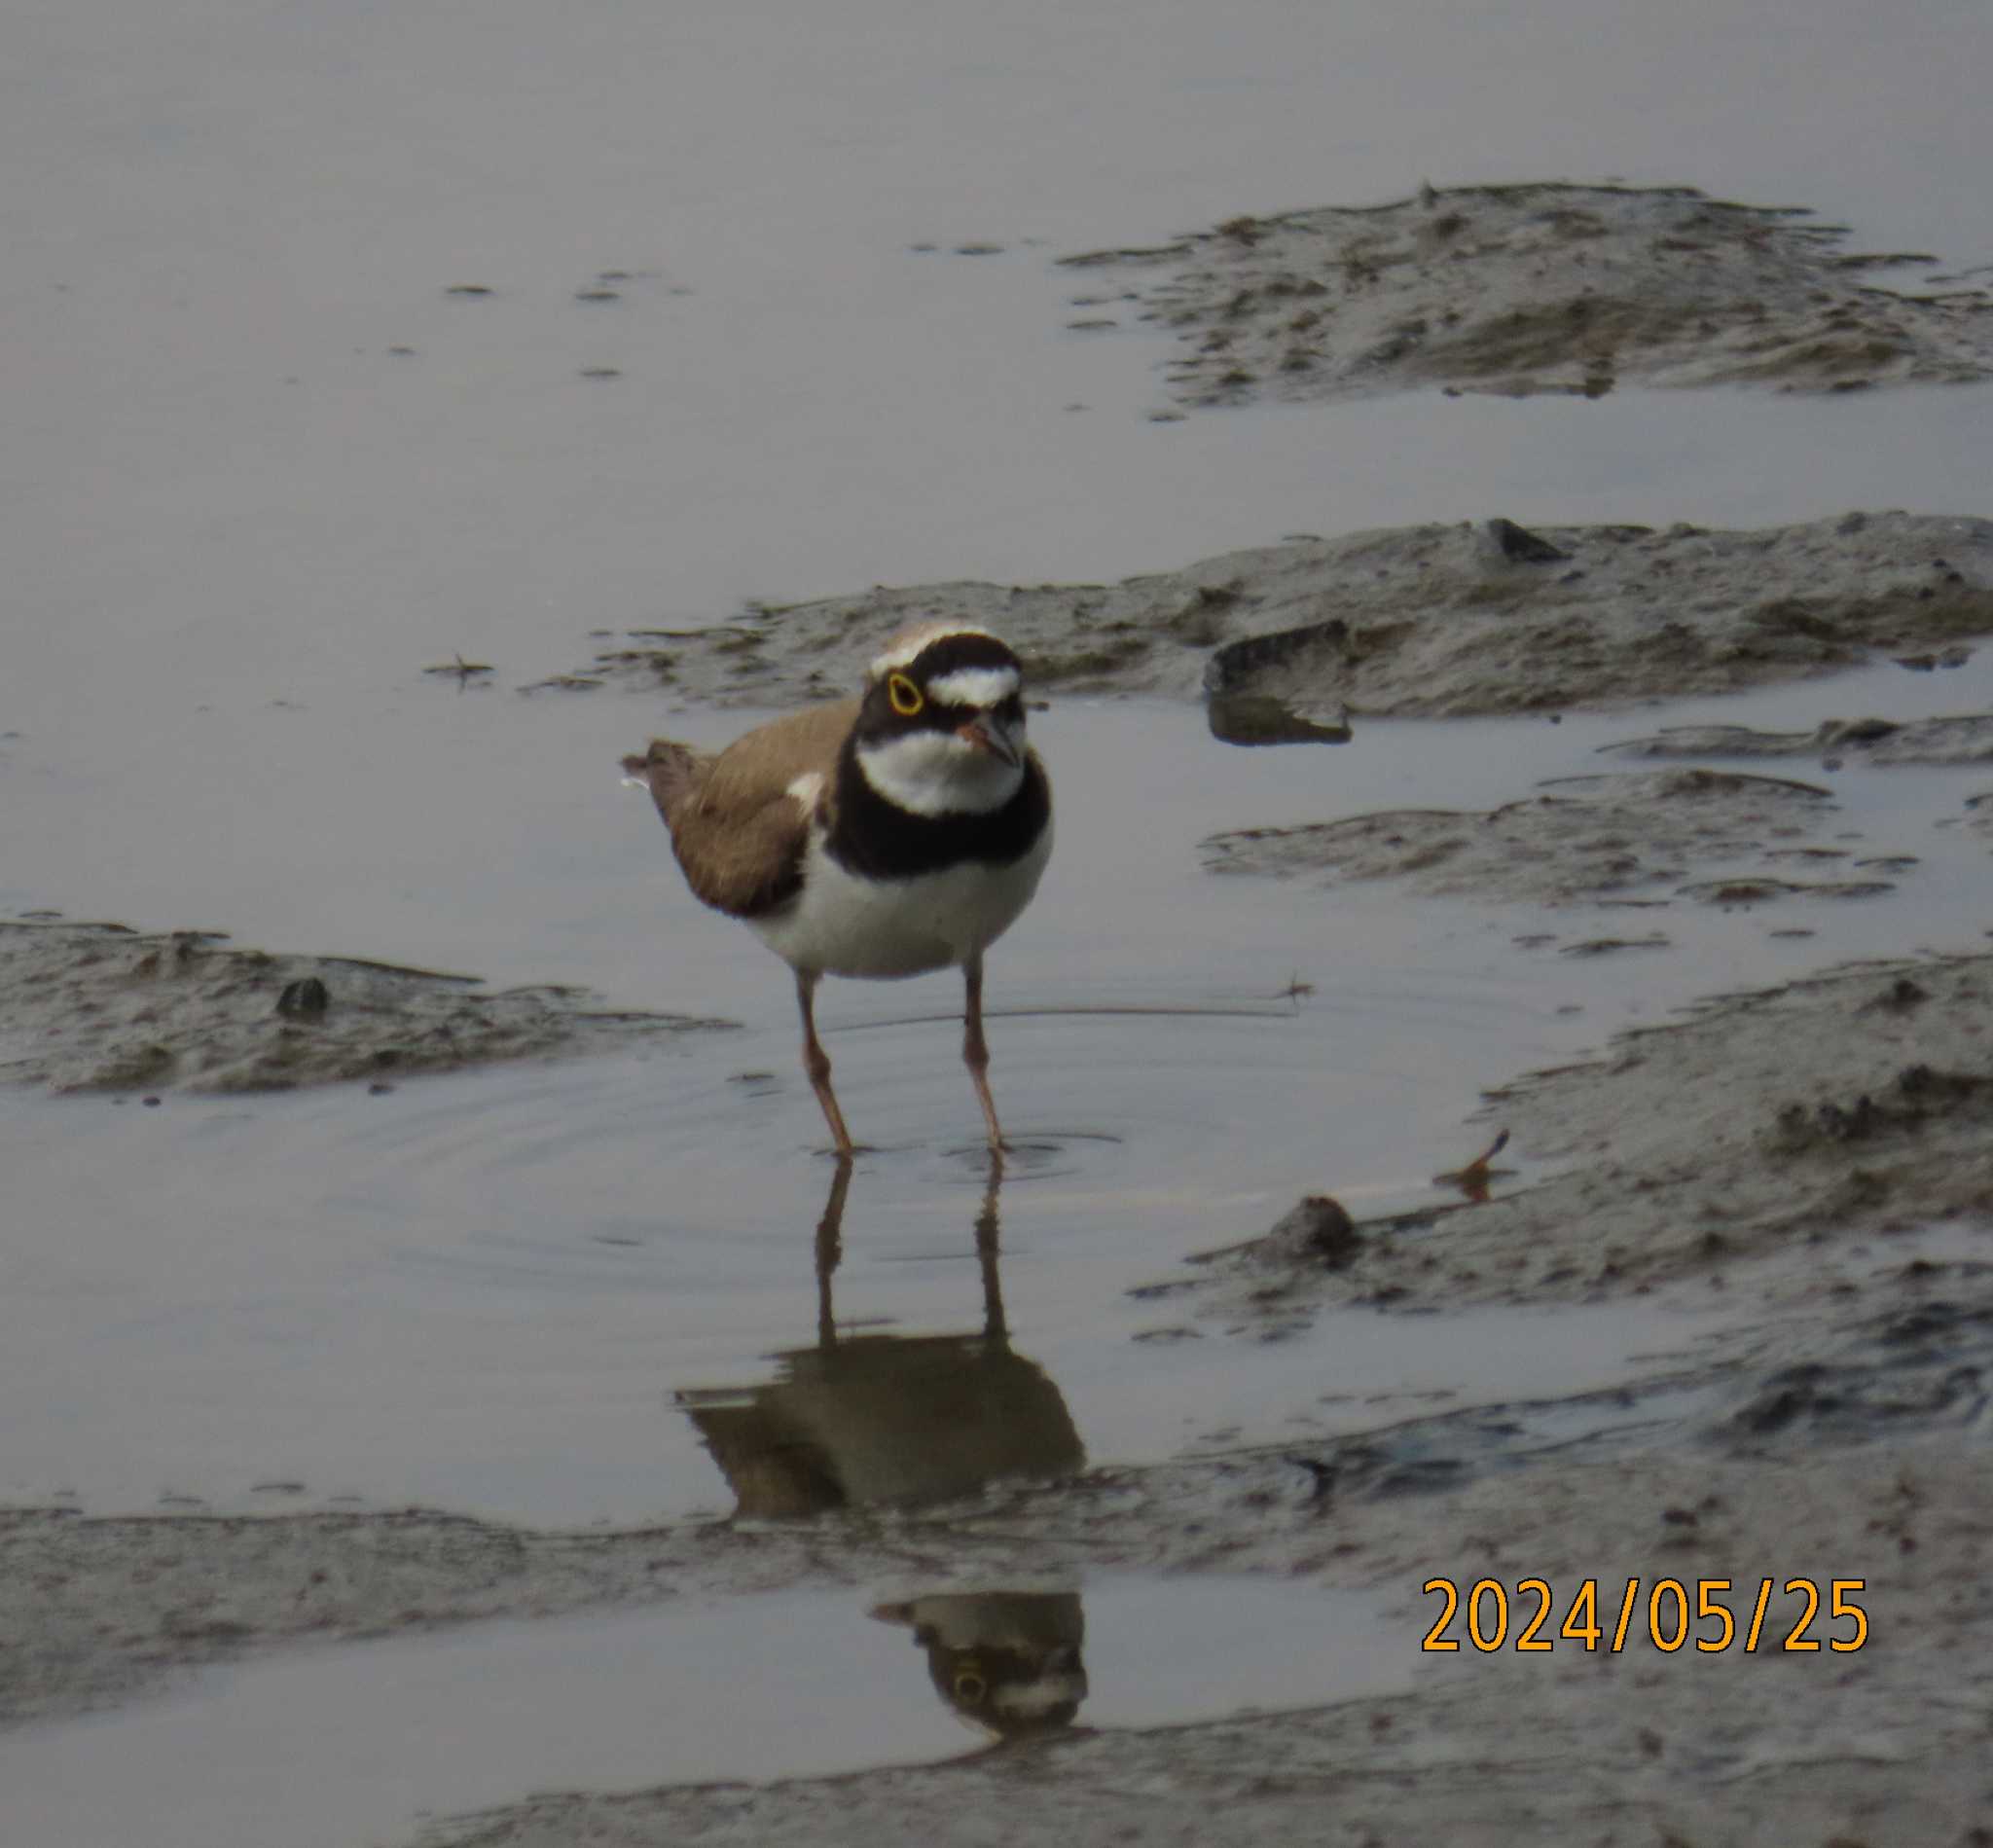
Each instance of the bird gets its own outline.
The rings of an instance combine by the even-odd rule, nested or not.
[[[855,1154],[815,1023],[815,995],[823,975],[892,980],[958,966],[964,978],[964,1056],[996,1160],[1004,1141],[990,1088],[982,1008],[985,953],[1020,917],[1035,893],[1054,843],[1049,777],[1027,740],[1023,664],[1008,645],[988,630],[960,620],[924,622],[892,638],[869,665],[857,696],[814,707],[750,730],[713,756],[668,739],[654,739],[643,755],[623,758],[624,771],[650,790],[690,890],[707,905],[743,922],[792,969],[803,1031],[803,1065],[843,1162]]]

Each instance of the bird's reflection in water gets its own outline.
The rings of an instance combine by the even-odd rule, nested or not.
[[[983,1325],[979,1332],[919,1336],[840,1333],[831,1299],[852,1169],[840,1164],[816,1233],[818,1325],[815,1345],[777,1354],[778,1377],[747,1390],[686,1390],[675,1395],[737,1497],[737,1514],[753,1518],[795,1518],[836,1508],[880,1504],[913,1507],[970,1495],[997,1477],[1068,1474],[1083,1466],[1084,1451],[1062,1395],[1040,1367],[1010,1349],[998,1275],[998,1165],[995,1165],[973,1228],[982,1280]]]
[[[1084,1449],[1059,1390],[1036,1364],[1011,1351],[1000,1289],[997,1203],[1002,1169],[996,1162],[973,1227],[981,1273],[983,1324],[978,1332],[921,1336],[840,1333],[831,1296],[852,1169],[841,1162],[815,1236],[818,1322],[815,1345],[778,1354],[778,1377],[750,1390],[684,1390],[675,1395],[736,1496],[737,1514],[752,1518],[793,1518],[866,1504],[915,1507],[971,1495],[997,1477],[1068,1474],[1084,1465]],[[959,1718],[1001,1741],[1038,1735],[1070,1725],[1087,1691],[1081,1607],[1076,1592],[950,1591],[877,1607],[874,1617],[910,1627],[944,1704]]]
[[[915,1643],[925,1651],[930,1678],[944,1704],[962,1721],[1002,1740],[1029,1738],[1071,1726],[1089,1687],[1082,1657],[1085,1621],[1076,1592],[1040,1593],[994,1591],[933,1593],[874,1609],[875,1618],[910,1627]]]

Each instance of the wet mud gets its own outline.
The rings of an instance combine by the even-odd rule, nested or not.
[[[1617,1655],[1558,1643],[1546,1653],[1432,1656],[1416,1693],[1146,1732],[1074,1730],[1038,1748],[834,1780],[543,1797],[441,1830],[433,1839],[460,1844],[718,1840],[907,1840],[960,1833],[968,1816],[1025,1839],[1287,1842],[1295,1839],[1598,1840],[1603,1817],[1638,1837],[1735,1844],[1767,1839],[1968,1842],[1988,1784],[1971,1741],[1989,1673],[1973,1652],[1989,1620],[1985,1594],[1968,1575],[1983,1565],[1988,1484],[1910,1438],[1892,1456],[1875,1447],[1840,1451],[1831,1480],[1778,1456],[1630,1449],[1419,1493],[1320,1485],[1304,1455],[1240,1458],[1143,1484],[1101,1484],[1089,1525],[1111,1534],[1132,1516],[1164,1531],[1201,1517],[1214,1529],[1201,1563],[1257,1564],[1385,1589],[1422,1630],[1440,1611],[1417,1586],[1430,1575],[1508,1583],[1538,1573],[1555,1588],[1594,1576],[1616,1595],[1628,1578],[1735,1576],[1748,1596],[1765,1572],[1781,1584],[1850,1557],[1866,1562],[1872,1628],[1863,1655],[1782,1653],[1796,1612],[1779,1601],[1774,1645],[1744,1664],[1654,1650],[1640,1635]],[[1845,1832],[1869,1817],[1888,1825],[1877,1835]],[[1942,1611],[1928,1629],[1909,1613]]]
[[[1204,864],[1214,873],[1289,878],[1312,875],[1325,888],[1356,881],[1394,880],[1420,896],[1469,896],[1553,905],[1635,896],[1656,905],[1678,896],[1718,903],[1725,890],[1758,895],[1866,896],[1891,888],[1873,878],[1793,879],[1792,866],[1814,858],[1825,867],[1853,858],[1846,849],[1806,846],[1840,813],[1829,790],[1804,782],[1699,769],[1561,778],[1541,785],[1542,793],[1487,812],[1399,811],[1299,826],[1227,831],[1200,844]],[[1739,869],[1722,880],[1698,879],[1716,865]]]
[[[568,682],[660,692],[681,703],[782,707],[846,693],[882,637],[927,614],[994,627],[1020,649],[1038,693],[1139,693],[1208,701],[1219,736],[1341,740],[1347,716],[1463,716],[1628,706],[1665,698],[1736,691],[1824,675],[1880,659],[1932,668],[1965,659],[1975,638],[1993,632],[1993,521],[1857,511],[1809,524],[1752,531],[1621,525],[1524,529],[1507,521],[1389,528],[1226,554],[1170,572],[1105,585],[1009,587],[970,582],[933,584],[747,611],[720,627],[685,632],[630,632]]]
[[[1773,733],[1743,726],[1706,725],[1672,727],[1650,736],[1605,747],[1615,756],[1646,758],[1811,758],[1831,769],[1849,762],[1878,765],[1959,765],[1993,762],[1993,714],[1976,713],[1901,722],[1877,718],[1825,721],[1807,733]]]
[[[119,924],[0,920],[0,1080],[44,1085],[59,1092],[127,1094],[268,1092],[355,1081],[386,1088],[403,1076],[472,1069],[496,1063],[576,1056],[644,1039],[725,1028],[730,1022],[602,1008],[584,991],[561,985],[485,993],[480,978],[343,959],[231,948],[210,932],[143,933]]]
[[[1359,1224],[1355,1257],[1333,1268],[1298,1263],[1271,1292],[1256,1241],[1216,1261],[1212,1315],[1267,1314],[1283,1325],[1327,1302],[1362,1302],[1402,1312],[1487,1302],[1602,1301],[1687,1280],[1718,1291],[1738,1263],[1783,1251],[1808,1269],[1825,1269],[1838,1245],[1855,1235],[1902,1236],[1937,1222],[1982,1227],[1993,1217],[1993,1068],[1986,1036],[1993,956],[1866,964],[1708,1003],[1689,1020],[1620,1033],[1602,1059],[1525,1076],[1486,1096],[1482,1116],[1509,1131],[1509,1152],[1550,1178],[1495,1189],[1486,1201]],[[1993,1235],[1981,1230],[1980,1282],[1993,1288]]]
[[[1878,272],[1938,260],[1918,253],[1849,253],[1845,228],[1817,222],[1807,209],[1715,200],[1692,189],[1534,184],[1435,190],[1383,205],[1241,217],[1158,248],[1097,251],[1064,258],[1064,267],[1136,297],[1128,318],[1172,331],[1184,351],[1166,368],[1172,399],[1194,409],[1256,400],[1322,401],[1436,386],[1450,393],[1603,395],[1621,383],[1673,387],[1754,385],[1824,394],[1921,382],[1968,382],[1993,377],[1993,294],[1969,278],[1891,289],[1873,280]],[[1098,305],[1095,286],[1073,306]]]

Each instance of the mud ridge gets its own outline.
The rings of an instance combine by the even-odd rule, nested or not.
[[[1749,384],[1820,394],[1923,382],[1971,382],[1993,377],[1993,295],[1978,285],[1909,291],[1877,286],[1876,272],[1937,260],[1914,253],[1848,253],[1845,228],[1817,222],[1805,208],[1755,206],[1711,199],[1693,189],[1539,184],[1431,189],[1392,203],[1241,217],[1153,250],[1110,250],[1067,257],[1064,266],[1135,290],[1134,318],[1171,330],[1184,352],[1167,367],[1171,398],[1192,408],[1263,400],[1320,401],[1436,386],[1450,393],[1603,395],[1621,383],[1673,387]]]
[[[71,1093],[263,1092],[361,1080],[385,1088],[401,1076],[469,1069],[501,1062],[559,1058],[734,1024],[697,1017],[602,1010],[585,991],[561,985],[485,993],[480,979],[354,960],[230,948],[207,932],[142,933],[115,924],[0,921],[0,1081],[33,1083]]]
[[[1659,905],[1678,895],[1704,902],[1761,902],[1780,895],[1851,896],[1890,890],[1886,881],[1794,881],[1766,877],[1763,862],[1785,866],[1795,853],[1817,852],[1825,860],[1838,860],[1842,851],[1802,848],[1839,809],[1826,788],[1794,781],[1693,768],[1675,772],[1559,778],[1541,786],[1544,792],[1489,812],[1397,811],[1284,828],[1251,828],[1215,834],[1200,844],[1205,866],[1215,874],[1288,877],[1323,874],[1322,884],[1395,879],[1419,896],[1459,896],[1557,905],[1642,894]],[[1721,863],[1753,867],[1756,875],[1694,884],[1689,875]]]
[[[847,693],[884,639],[920,617],[957,618],[996,630],[1021,651],[1034,693],[1130,693],[1207,701],[1220,736],[1344,739],[1346,715],[1460,716],[1615,707],[1684,695],[1724,692],[1825,675],[1881,657],[1920,668],[1964,660],[1972,639],[1993,632],[1993,521],[1857,511],[1837,518],[1761,531],[1610,525],[1523,529],[1507,520],[1379,529],[1226,554],[1177,570],[1109,584],[1021,587],[952,581],[749,610],[737,620],[696,632],[632,631],[574,678],[659,694],[683,705],[785,707]]]
[[[1720,1290],[1735,1265],[1775,1252],[1826,1253],[1856,1234],[1905,1234],[1932,1223],[1993,1226],[1993,1047],[1985,1024],[1993,988],[1993,955],[1852,967],[1774,989],[1719,999],[1681,1023],[1622,1033],[1601,1059],[1524,1077],[1488,1095],[1483,1113],[1511,1132],[1510,1151],[1552,1178],[1494,1194],[1486,1203],[1361,1224],[1356,1256],[1336,1269],[1291,1265],[1281,1286],[1269,1288],[1256,1244],[1241,1247],[1229,1281],[1214,1282],[1205,1314],[1283,1327],[1333,1301],[1433,1311],[1477,1302],[1602,1301],[1687,1279]]]

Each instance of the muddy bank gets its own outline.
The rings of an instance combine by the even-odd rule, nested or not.
[[[1284,1324],[1330,1300],[1438,1310],[1475,1302],[1598,1301],[1685,1279],[1719,1291],[1737,1263],[1777,1251],[1802,1252],[1815,1267],[1857,1232],[1903,1233],[1937,1221],[1980,1228],[1993,1219],[1993,1041],[1987,1036],[1993,956],[1863,965],[1711,1003],[1685,1022],[1620,1033],[1600,1060],[1526,1076],[1487,1096],[1484,1117],[1511,1131],[1510,1155],[1564,1172],[1476,1204],[1359,1226],[1361,1244],[1342,1268],[1291,1267],[1271,1286],[1250,1246],[1217,1259],[1206,1314]],[[1993,1266],[1993,1236],[1980,1231],[1984,1261]]]
[[[1440,1612],[1418,1589],[1428,1577],[1546,1578],[1558,1594],[1589,1576],[1614,1600],[1629,1577],[1734,1577],[1749,1600],[1758,1576],[1866,1576],[1872,1639],[1860,1654],[1663,1655],[1642,1641],[1617,1656],[1558,1642],[1548,1653],[1427,1655],[1417,1693],[1148,1731],[1072,1731],[1036,1745],[920,1766],[762,1786],[707,1786],[613,1794],[549,1794],[424,1833],[430,1848],[553,1848],[581,1839],[627,1848],[680,1842],[914,1843],[947,1839],[1284,1844],[1298,1840],[1596,1843],[1601,1839],[1689,1841],[1712,1848],[1772,1840],[1971,1844],[1993,1793],[1980,1750],[1993,1617],[1983,1580],[1990,1502],[1984,1473],[1957,1469],[1942,1446],[1841,1452],[1831,1473],[1753,1459],[1643,1455],[1489,1480],[1462,1493],[1367,1503],[1310,1499],[1293,1466],[1243,1464],[1212,1484],[1213,1543],[1332,1581],[1375,1584],[1400,1604],[1407,1651]]]
[[[743,1626],[761,1622],[750,1594],[805,1584],[843,1588],[861,1612],[881,1598],[1018,1589],[1102,1571],[1259,1573],[1379,1596],[1420,1676],[1411,1693],[1146,1731],[1085,1730],[957,1762],[789,1782],[527,1796],[501,1812],[434,1823],[425,1843],[936,1840],[986,1808],[1006,1835],[1280,1842],[1319,1832],[1328,1811],[1347,1839],[1595,1841],[1603,1813],[1631,1833],[1738,1844],[1813,1828],[1820,1837],[1957,1843],[1993,1797],[1979,1746],[1993,1675],[1993,1482],[1975,1458],[1993,1378],[1993,1088],[1982,1033],[1993,957],[1864,969],[1719,1002],[1680,1026],[1623,1037],[1600,1064],[1524,1078],[1490,1102],[1527,1168],[1568,1163],[1564,1175],[1475,1207],[1360,1228],[1339,1270],[1231,1258],[1187,1269],[1154,1292],[1157,1316],[1214,1340],[1282,1338],[1337,1305],[1357,1314],[1648,1294],[1656,1312],[1651,1349],[1613,1390],[1496,1405],[1381,1405],[1369,1426],[1301,1403],[1279,1445],[986,1487],[934,1506],[852,1505],[806,1519],[730,1517],[622,1531],[532,1532],[421,1510],[98,1519],[46,1508],[0,1515],[0,1721],[52,1720],[157,1692],[192,1668],[328,1641],[418,1633],[489,1619],[736,1597]],[[1859,1653],[1661,1654],[1636,1627],[1626,1650],[1419,1654],[1439,1610],[1428,1578],[1548,1579],[1561,1619],[1577,1580],[1596,1576],[1609,1603],[1630,1576],[1732,1579],[1741,1626],[1758,1578],[1861,1578],[1872,1632]],[[714,1502],[728,1482],[725,1448],[715,1451]],[[1728,1319],[1668,1318],[1719,1303]]]
[[[1849,761],[1878,765],[1956,765],[1993,762],[1993,714],[1965,714],[1899,723],[1877,718],[1825,721],[1808,733],[1772,733],[1742,726],[1706,725],[1666,728],[1657,734],[1604,747],[1613,755],[1642,758],[1814,758],[1830,769]]]
[[[547,1615],[610,1605],[631,1606],[690,1592],[748,1592],[792,1583],[812,1570],[806,1530],[751,1535],[693,1524],[646,1533],[539,1534],[429,1510],[287,1516],[86,1518],[68,1510],[0,1511],[0,1629],[15,1643],[0,1680],[0,1724],[89,1711],[158,1687],[180,1670],[278,1644],[404,1634],[497,1616]],[[853,1576],[884,1569],[881,1553],[859,1545],[845,1564]]]
[[[640,1039],[727,1027],[729,1022],[595,1008],[585,991],[556,986],[485,993],[480,979],[339,958],[282,955],[226,947],[212,932],[143,933],[116,924],[0,921],[0,1081],[37,1083],[67,1093],[265,1092],[354,1080],[386,1087],[402,1076],[467,1069],[500,1062],[573,1056]]]
[[[1162,247],[1085,253],[1062,261],[1112,287],[1086,289],[1070,305],[1171,329],[1184,350],[1167,369],[1171,397],[1183,406],[1336,399],[1438,385],[1450,393],[1603,395],[1620,383],[1675,387],[1752,383],[1803,392],[1850,391],[1915,382],[1968,382],[1993,377],[1993,295],[1975,281],[1884,289],[1871,278],[1887,267],[1937,262],[1913,253],[1861,254],[1842,250],[1846,228],[1814,222],[1807,208],[1756,206],[1709,199],[1695,190],[1535,184],[1433,190],[1390,204],[1241,217]]]
[[[1505,521],[1382,529],[1221,555],[1176,571],[1105,585],[1008,587],[969,582],[933,584],[747,611],[729,625],[694,632],[632,631],[567,684],[655,691],[688,705],[784,707],[848,691],[882,639],[921,616],[961,618],[996,629],[1021,650],[1036,692],[1141,693],[1316,715],[1318,735],[1337,735],[1336,714],[1468,716],[1625,705],[1682,695],[1724,692],[1830,673],[1881,657],[1930,667],[1993,629],[1993,522],[1887,512],[1757,530],[1611,526],[1520,528]]]
[[[695,1595],[737,1594],[743,1628],[762,1622],[750,1594],[797,1582],[845,1587],[860,1611],[886,1586],[933,1592],[1067,1581],[1099,1568],[1266,1574],[1376,1594],[1420,1671],[1412,1693],[1138,1732],[1077,1730],[948,1763],[779,1783],[526,1795],[503,1811],[432,1824],[424,1843],[931,1840],[960,1834],[964,1814],[989,1813],[1007,1839],[1286,1841],[1318,1834],[1326,1798],[1347,1839],[1595,1841],[1602,1810],[1648,1835],[1740,1843],[1887,1818],[1886,1839],[1952,1843],[1992,1796],[1981,1741],[1993,1615],[1987,1570],[1993,1478],[1959,1462],[1971,1434],[1957,1407],[1906,1409],[1899,1373],[1880,1368],[1873,1416],[1837,1427],[1758,1411],[1799,1371],[1770,1338],[1715,1369],[1715,1386],[1683,1401],[1661,1363],[1649,1387],[1586,1400],[1504,1406],[1142,1470],[1099,1469],[1067,1484],[1011,1486],[916,1519],[862,1512],[810,1522],[544,1536],[420,1512],[251,1520],[0,1517],[0,1617],[17,1645],[0,1686],[9,1720],[67,1713],[157,1686],[179,1670],[271,1647]],[[1609,1610],[1631,1576],[1732,1579],[1738,1631],[1726,1660],[1654,1650],[1638,1622],[1621,1653],[1555,1638],[1549,1653],[1419,1653],[1441,1608],[1427,1579],[1548,1579],[1560,1622],[1578,1580],[1596,1576]],[[1800,1600],[1779,1598],[1759,1650],[1738,1660],[1758,1577],[1860,1578],[1870,1637],[1859,1653],[1785,1653]],[[1976,1303],[1980,1365],[1993,1329],[1985,1268],[1939,1264],[1919,1278],[1850,1268],[1848,1319],[1892,1322],[1899,1354],[1940,1300]],[[1819,1621],[1811,1640],[1851,1633]]]
[[[1698,770],[1560,778],[1540,786],[1544,792],[1489,812],[1398,811],[1302,826],[1235,830],[1210,837],[1199,847],[1206,867],[1218,874],[1286,877],[1322,874],[1319,884],[1393,879],[1420,896],[1462,896],[1554,905],[1636,896],[1656,909],[1678,896],[1700,902],[1757,902],[1782,895],[1856,898],[1890,890],[1890,882],[1861,872],[1865,860],[1846,848],[1804,845],[1839,813],[1828,790],[1798,781]],[[1737,869],[1720,880],[1704,877],[1716,866]]]

